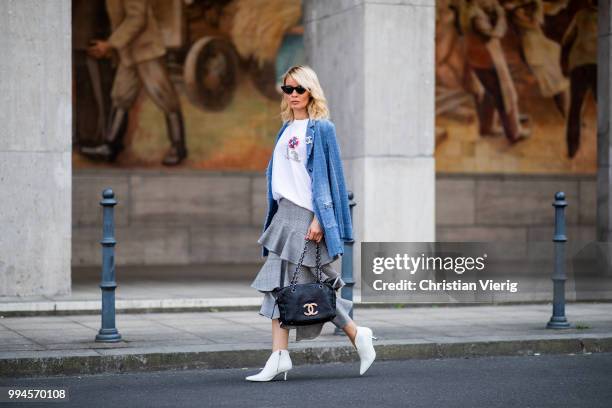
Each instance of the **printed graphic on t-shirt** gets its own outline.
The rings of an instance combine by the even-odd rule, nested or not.
[[[294,136],[289,139],[287,146],[286,157],[288,159],[289,159],[293,160],[297,162],[301,162],[300,161],[299,155],[297,151],[297,147],[299,143],[299,139],[295,136]]]

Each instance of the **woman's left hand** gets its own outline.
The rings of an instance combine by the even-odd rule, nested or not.
[[[306,237],[305,237],[318,243],[320,242],[323,236],[323,231],[316,217],[315,215],[309,227]]]

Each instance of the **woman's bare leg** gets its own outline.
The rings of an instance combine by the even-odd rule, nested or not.
[[[272,351],[276,351],[280,349],[288,349],[288,344],[289,330],[280,327],[279,320],[277,319],[272,319]],[[355,343],[354,343],[357,332],[357,326],[352,320],[345,325],[342,329],[346,334],[350,341],[355,347]]]
[[[355,339],[357,332],[357,326],[352,320],[344,326],[343,325],[342,329],[346,334],[349,338],[354,347],[355,347]]]
[[[272,352],[283,349],[287,350],[288,346],[289,330],[284,328],[280,327],[279,319],[272,319]]]

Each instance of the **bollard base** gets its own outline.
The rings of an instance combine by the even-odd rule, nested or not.
[[[565,329],[570,328],[570,325],[565,316],[552,316],[546,327],[550,329]]]
[[[97,342],[118,342],[122,340],[121,336],[116,328],[112,328],[114,329],[100,329],[98,334],[96,335],[95,340]]]

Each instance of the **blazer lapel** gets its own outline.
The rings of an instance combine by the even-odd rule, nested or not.
[[[266,172],[267,175],[271,174],[272,164],[273,163],[274,151],[279,140],[284,130],[288,125],[289,122],[285,122],[281,127],[276,137],[276,139],[274,145],[272,149],[272,153],[267,167]]]
[[[289,122],[290,121],[286,121],[281,127],[281,128],[278,133],[276,138],[275,145],[275,147],[277,143],[286,127],[288,126]]]
[[[309,119],[306,134],[306,142],[307,150],[306,159],[306,163],[308,163],[309,158],[311,154],[314,144],[314,131],[315,123],[313,119]]]

